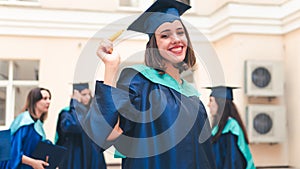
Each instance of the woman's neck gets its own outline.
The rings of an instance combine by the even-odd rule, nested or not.
[[[166,63],[165,67],[166,66],[165,72],[175,79],[179,84],[182,84],[182,81],[180,77],[179,69],[174,67],[171,63]]]
[[[35,110],[36,118],[39,119],[41,118],[42,112],[41,112],[36,109]]]

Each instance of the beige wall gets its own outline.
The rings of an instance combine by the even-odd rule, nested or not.
[[[250,7],[274,7],[276,15],[283,2],[294,2],[298,0],[276,0],[272,1],[266,0],[194,0],[193,14],[188,15],[191,23],[195,24],[200,31],[204,30],[214,41],[214,46],[224,71],[225,81],[228,85],[239,86],[243,88],[235,91],[235,101],[244,120],[245,118],[245,106],[250,102],[244,93],[244,63],[246,59],[269,60],[282,60],[285,64],[285,95],[277,100],[279,104],[286,104],[288,126],[286,142],[279,144],[252,144],[251,149],[256,165],[261,166],[291,165],[300,168],[300,162],[298,156],[300,149],[299,143],[300,137],[297,131],[300,127],[299,118],[300,107],[298,103],[300,92],[299,88],[300,84],[298,76],[300,69],[299,46],[300,42],[300,30],[287,33],[298,26],[292,22],[297,20],[297,10],[282,9],[293,13],[286,13],[285,17],[264,15],[260,16],[262,10],[256,15],[244,15],[235,20],[238,15],[235,10],[241,5],[230,10],[230,4],[245,4],[244,9],[248,9],[248,5],[257,4]],[[18,15],[22,6],[1,6],[1,11],[7,11],[1,20],[5,26],[1,29],[0,44],[1,58],[16,59],[40,59],[40,85],[49,88],[52,92],[53,98],[49,116],[45,123],[46,134],[50,141],[54,139],[57,117],[60,109],[68,105],[76,63],[87,41],[99,27],[110,23],[105,16],[119,17],[118,1],[92,0],[83,1],[57,0],[40,0],[40,6],[23,7],[28,10],[24,18]],[[130,64],[135,61],[125,59],[144,47],[144,39],[124,43],[117,47],[123,58]],[[201,97],[206,106],[208,99],[209,91],[201,88],[210,84],[211,77],[200,63],[196,80],[197,86],[203,95]],[[53,17],[54,21],[50,19],[56,14],[67,15],[60,20]],[[40,12],[44,15],[46,19],[38,19],[34,16]],[[140,13],[137,11],[121,11],[127,14]],[[73,13],[77,16],[85,16],[72,19]],[[66,37],[86,37],[84,38],[64,38]],[[245,32],[248,34],[239,34],[235,32]],[[229,18],[222,20],[227,14]],[[216,14],[218,9],[222,13]],[[21,34],[30,36],[16,36]],[[261,35],[255,34],[258,30]],[[224,20],[226,26],[222,26]],[[256,102],[265,102],[259,100]]]
[[[70,92],[70,84],[73,80],[74,72],[77,60],[85,46],[87,39],[58,38],[12,37],[2,37],[0,41],[1,50],[7,58],[29,58],[40,59],[40,85],[48,88],[52,91],[53,97],[49,117],[45,123],[45,128],[47,136],[50,140],[54,139],[57,117],[60,109],[68,105]],[[225,81],[227,84],[244,87],[244,61],[248,59],[259,59],[282,60],[286,58],[287,67],[286,72],[292,72],[299,71],[295,61],[298,57],[297,52],[295,32],[285,38],[287,42],[286,53],[287,57],[285,57],[282,36],[276,36],[250,35],[237,34],[229,36],[213,44],[224,71]],[[290,160],[291,164],[296,165],[297,149],[296,144],[299,139],[294,134],[290,134],[288,140],[291,145],[294,145],[290,149],[290,155],[288,152],[287,142],[280,144],[257,144],[251,145],[251,150],[253,154],[256,165],[262,166],[275,165],[288,165]],[[123,42],[116,47],[122,55],[123,59],[131,64],[131,60],[124,59],[144,48],[145,44],[143,40],[134,40],[129,42]],[[235,101],[241,113],[243,119],[245,119],[245,107],[248,101],[244,94],[243,89],[235,91]],[[293,96],[288,92],[286,96],[290,101],[288,105],[288,112],[296,112],[299,108],[296,102],[297,93],[293,92]],[[289,115],[289,133],[296,133],[297,125],[297,116]],[[297,78],[293,78],[287,73],[287,82],[289,87],[296,88],[298,83]],[[207,103],[206,96],[210,93],[204,90],[202,97],[206,105]],[[205,81],[209,80],[208,75],[202,74],[199,79]],[[205,71],[201,66],[199,69]],[[289,86],[290,83],[295,85]]]
[[[300,40],[300,30],[298,30],[285,35],[285,50],[286,54],[285,57],[286,67],[285,71],[286,77],[286,100],[288,115],[288,127],[289,131],[288,135],[289,141],[289,162],[291,166],[300,167],[299,155],[300,149],[300,144],[299,146],[300,138],[299,131],[300,125],[299,120],[300,122],[300,107],[299,100],[300,92],[299,88],[300,84],[300,80],[299,76],[300,70],[300,52],[299,48]]]
[[[45,123],[45,129],[47,130],[48,138],[53,140],[55,132],[56,127],[56,123],[59,111],[64,107],[68,106],[71,92],[70,88],[73,81],[74,72],[74,68],[78,57],[81,51],[80,45],[84,40],[71,39],[47,38],[41,45],[44,49],[43,57],[41,60],[41,74],[40,81],[40,85],[43,86],[47,85],[48,88],[50,88],[53,94],[52,105],[50,110],[51,116]]]
[[[282,4],[288,0],[271,0],[273,1],[267,0],[208,0],[195,0],[193,8],[197,8],[198,9],[194,12],[201,15],[210,15],[215,12],[219,9],[225,6],[230,3],[242,4],[246,4],[265,5],[278,5]]]
[[[245,108],[249,102],[248,98],[244,94],[244,64],[245,60],[249,59],[264,60],[282,60],[286,57],[284,55],[283,38],[280,36],[248,35],[238,34],[234,34],[223,39],[219,41],[215,42],[215,47],[219,58],[224,70],[225,78],[226,83],[233,86],[239,86],[243,88],[240,90],[235,90],[235,100],[234,100],[237,105],[242,117],[245,123]],[[288,138],[284,143],[277,144],[251,144],[251,151],[253,155],[256,166],[268,166],[273,165],[277,166],[288,165],[289,154],[288,153]],[[280,98],[280,104],[284,104],[281,97]],[[265,103],[263,101],[259,103]]]

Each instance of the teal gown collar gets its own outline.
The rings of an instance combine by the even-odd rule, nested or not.
[[[13,135],[17,130],[23,126],[30,125],[34,123],[34,128],[37,133],[45,140],[46,138],[45,132],[43,128],[43,123],[39,120],[38,120],[35,122],[31,117],[28,111],[25,111],[16,117],[16,118],[12,123],[10,127],[11,131],[11,135]]]
[[[155,83],[162,84],[160,85],[166,86],[173,89],[182,94],[188,97],[192,96],[196,96],[199,97],[200,95],[200,94],[193,86],[183,79],[182,80],[182,84],[179,84],[174,78],[167,74],[158,74],[160,73],[156,70],[150,67],[143,65],[134,65],[127,68],[132,68],[136,70],[142,74],[145,77],[152,82]]]
[[[143,65],[133,65],[126,68],[130,68],[134,69],[139,72],[145,77],[152,82],[155,83],[162,84],[160,85],[166,86],[173,89],[182,94],[188,97],[191,96],[195,96],[199,97],[201,95],[200,94],[193,86],[183,79],[182,78],[182,82],[184,83],[180,84],[173,78],[170,75],[166,74],[158,74],[160,73],[156,70],[147,66]],[[125,156],[116,150],[115,149],[114,157],[117,158],[126,158],[126,156]]]

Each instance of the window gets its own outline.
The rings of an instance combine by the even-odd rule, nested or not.
[[[39,72],[39,61],[35,60],[0,60],[0,127],[2,126],[8,127],[16,116],[20,113],[25,103],[27,94],[31,88],[38,86]]]
[[[143,10],[149,7],[155,0],[119,0],[119,6],[124,9],[127,10],[132,10],[130,9],[137,10]]]
[[[0,1],[4,1],[15,2],[37,2],[40,0],[0,0]]]
[[[125,7],[138,7],[138,4],[139,6],[138,0],[120,0],[120,6]]]
[[[0,0],[0,5],[10,5],[15,6],[13,5],[22,6],[40,6],[40,0]]]
[[[5,125],[5,116],[6,102],[6,98],[5,100],[6,96],[5,98],[6,92],[6,88],[2,87],[0,87],[0,125]]]
[[[146,9],[155,1],[157,0],[119,0],[119,4],[120,8],[127,10],[140,10],[142,11]],[[192,5],[191,2],[192,1],[194,0],[176,0],[190,5]]]
[[[189,5],[191,5],[190,2],[190,0],[177,0],[179,1]]]

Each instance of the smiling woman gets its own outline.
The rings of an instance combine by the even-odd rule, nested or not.
[[[179,73],[181,73],[194,65],[196,61],[193,49],[190,40],[188,32],[180,20],[175,20],[173,23],[167,22],[159,26],[155,32],[155,36],[150,37],[150,39],[147,45],[147,48],[145,56],[145,64],[156,69],[161,70],[166,70],[165,64],[172,64],[175,68],[179,69]]]
[[[136,65],[123,69],[116,85],[113,79],[117,73],[120,63],[120,56],[116,50],[112,50],[113,46],[112,42],[108,40],[102,40],[97,51],[97,55],[105,63],[105,70],[104,81],[97,81],[96,87],[95,100],[94,104],[88,114],[79,114],[79,118],[86,132],[96,143],[104,148],[113,143],[117,150],[123,154],[122,169],[213,169],[215,166],[210,138],[210,128],[205,109],[198,97],[199,95],[196,89],[181,77],[181,73],[186,70],[190,69],[195,65],[196,59],[187,30],[181,21],[180,16],[191,7],[176,0],[158,0],[150,7],[127,28],[131,30],[147,34],[149,38],[146,48],[145,55],[145,65]]]

